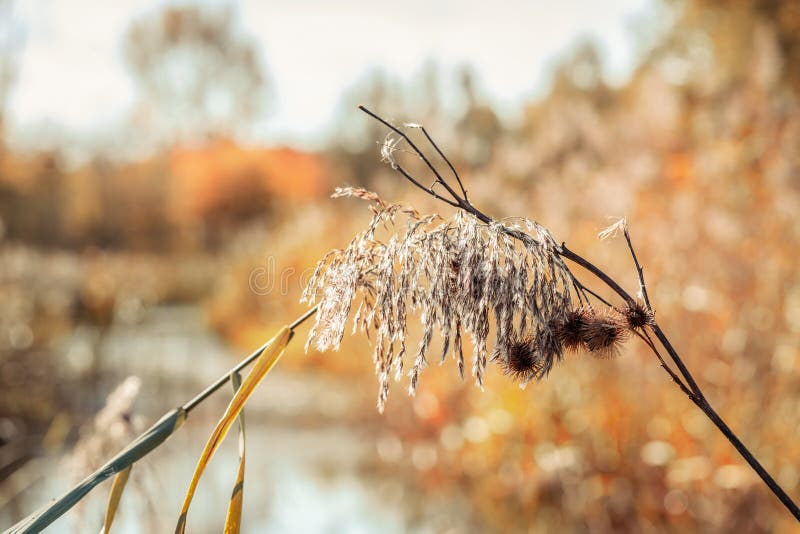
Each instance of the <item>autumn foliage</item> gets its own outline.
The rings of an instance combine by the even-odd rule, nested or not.
[[[399,121],[423,122],[459,168],[473,202],[495,217],[526,216],[541,222],[561,241],[604,268],[634,294],[638,281],[623,243],[595,239],[610,217],[626,216],[647,277],[655,314],[719,411],[792,496],[800,498],[800,271],[796,255],[800,244],[800,107],[797,2],[689,2],[676,16],[676,24],[645,53],[628,83],[616,88],[605,82],[600,56],[591,46],[578,47],[556,68],[551,92],[526,104],[512,125],[502,122],[487,104],[469,92],[469,108],[455,118],[440,106],[418,113],[398,89],[366,92],[364,103]],[[328,250],[345,248],[371,215],[363,206],[326,198],[336,185],[367,185],[386,199],[438,210],[425,195],[408,188],[381,162],[375,142],[384,140],[355,109],[347,109],[346,130],[364,132],[356,149],[337,139],[321,153],[251,145],[224,136],[170,145],[136,161],[92,160],[73,165],[56,152],[25,154],[0,149],[1,287],[0,320],[8,334],[0,361],[0,409],[42,435],[62,405],[77,413],[92,402],[69,404],[65,384],[88,392],[100,382],[101,357],[72,382],[48,380],[30,362],[67,362],[54,340],[86,323],[102,329],[136,318],[140,310],[177,302],[203,308],[210,328],[241,351],[252,349],[305,308],[298,303],[303,272]],[[495,365],[487,366],[485,393],[434,365],[421,376],[415,398],[399,394],[408,384],[394,384],[385,415],[375,413],[373,349],[362,337],[349,337],[350,322],[339,351],[325,354],[290,346],[278,369],[301,383],[325,380],[338,386],[318,393],[326,399],[350,399],[346,409],[290,419],[299,428],[335,425],[367,444],[354,469],[367,480],[390,481],[375,492],[383,506],[401,510],[409,528],[459,531],[728,532],[791,532],[797,526],[725,441],[631,338],[615,358],[600,360],[572,353],[541,383],[532,382],[524,392]],[[272,256],[277,273],[292,273],[265,292],[253,291],[252,276]],[[408,316],[409,330],[422,334],[419,316]],[[443,340],[434,332],[431,352],[440,350]]]

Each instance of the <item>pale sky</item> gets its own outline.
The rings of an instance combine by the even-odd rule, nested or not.
[[[467,63],[473,66],[482,89],[506,116],[513,115],[523,101],[543,91],[552,62],[580,37],[592,37],[600,44],[611,80],[624,81],[634,63],[637,46],[635,25],[643,20],[651,21],[655,0],[563,0],[559,2],[463,0],[384,2],[356,0],[248,0],[235,2],[243,28],[259,42],[274,96],[271,115],[258,132],[258,141],[266,143],[294,143],[309,147],[319,143],[328,132],[343,96],[369,69],[378,67],[404,80],[411,79],[429,59],[445,70]],[[33,145],[61,135],[80,142],[123,123],[137,95],[121,60],[121,38],[132,19],[169,2],[152,0],[29,0],[16,2],[16,16],[23,24],[26,36],[18,82],[9,102],[11,143]]]

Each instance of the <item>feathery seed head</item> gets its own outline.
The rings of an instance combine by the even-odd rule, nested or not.
[[[572,307],[570,289],[573,284],[572,275],[557,253],[559,246],[548,231],[536,222],[522,219],[522,226],[497,223],[486,224],[461,211],[448,220],[436,215],[423,215],[408,207],[384,202],[376,194],[360,189],[336,189],[334,197],[350,196],[372,202],[373,218],[366,230],[356,236],[345,249],[331,252],[320,261],[304,292],[302,300],[311,304],[319,300],[319,310],[307,344],[321,350],[338,349],[350,310],[355,301],[354,329],[373,335],[374,361],[379,381],[378,405],[381,410],[386,399],[390,373],[401,374],[406,353],[409,313],[418,313],[422,323],[422,335],[412,356],[410,393],[414,393],[421,371],[428,363],[427,358],[434,331],[438,330],[443,340],[443,358],[452,353],[463,377],[462,334],[468,334],[473,345],[472,372],[481,387],[487,360],[490,322],[496,331],[495,353],[511,373],[525,382],[533,378],[541,379],[562,356],[562,344],[552,325],[563,321]],[[375,236],[382,226],[392,231],[401,215],[406,220],[404,229],[395,233],[386,241]],[[525,365],[525,356],[532,354],[530,365]]]

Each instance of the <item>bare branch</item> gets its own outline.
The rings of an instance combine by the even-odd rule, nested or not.
[[[637,273],[639,284],[639,295],[643,298],[648,309],[652,309],[650,303],[643,274],[643,268],[640,264],[631,241],[629,229],[626,218],[624,216],[598,233],[598,237],[602,240],[615,237],[621,231],[625,238],[628,248],[633,260]]]

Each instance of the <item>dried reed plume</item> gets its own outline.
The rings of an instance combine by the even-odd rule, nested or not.
[[[423,216],[412,208],[382,201],[376,194],[361,189],[345,188],[336,190],[334,197],[356,197],[372,202],[373,218],[366,230],[355,237],[346,249],[332,251],[320,261],[304,292],[303,300],[309,303],[319,302],[319,310],[306,347],[313,345],[319,350],[338,349],[345,330],[347,318],[355,303],[353,330],[361,330],[374,340],[374,361],[379,381],[378,407],[382,410],[388,393],[390,374],[401,377],[407,356],[408,314],[418,312],[423,330],[419,344],[413,349],[409,393],[415,392],[421,370],[428,364],[428,355],[434,331],[440,331],[443,345],[440,358],[443,362],[451,352],[463,377],[462,335],[469,334],[472,346],[472,374],[482,388],[489,349],[490,322],[494,324],[495,338],[492,359],[513,370],[523,385],[533,378],[543,378],[564,353],[555,333],[556,325],[563,323],[572,304],[573,277],[558,254],[558,245],[547,230],[534,221],[522,220],[521,225],[485,224],[468,213],[459,212],[449,220],[435,214]],[[520,370],[514,360],[521,339],[528,339],[530,363],[527,370]],[[375,233],[383,226],[392,230],[396,225],[402,228],[385,241],[379,240]],[[529,237],[523,243],[510,237],[509,232],[524,232]]]

